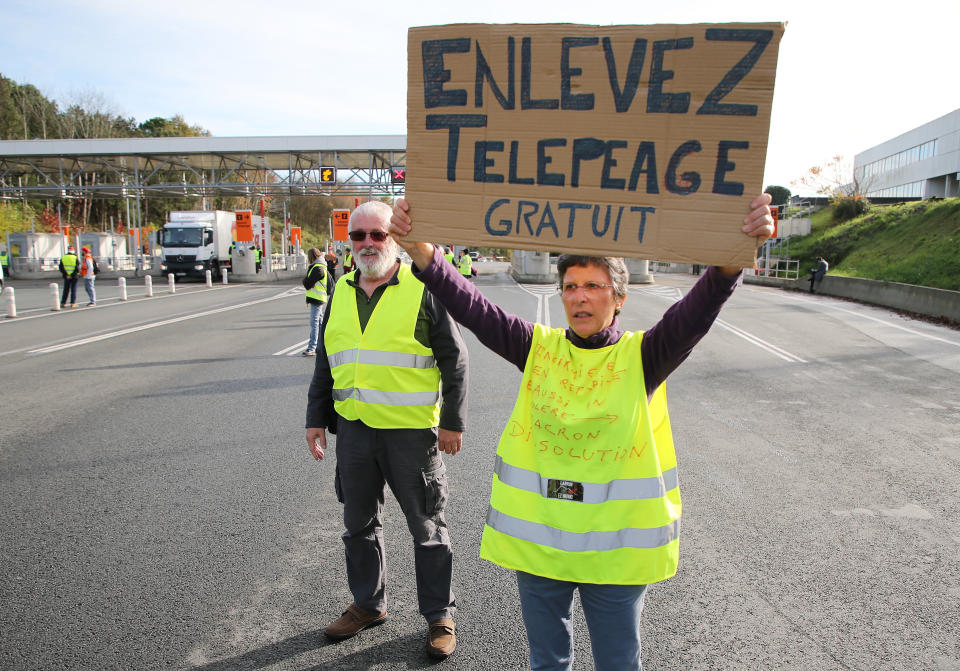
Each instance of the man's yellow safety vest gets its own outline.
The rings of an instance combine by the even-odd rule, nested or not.
[[[460,258],[458,264],[458,268],[460,273],[466,276],[472,276],[472,258],[467,254],[463,254]]]
[[[673,576],[677,570],[681,505],[676,461],[663,384],[647,403],[640,350],[643,332],[626,332],[617,344],[599,349],[580,349],[567,340],[563,329],[549,329],[537,323],[516,404],[498,446],[489,510],[482,537],[481,557],[505,567],[559,580],[603,584],[650,584]]]
[[[78,258],[75,254],[67,253],[60,258],[65,272],[69,277],[74,271],[78,264]]]
[[[359,420],[372,428],[430,428],[438,425],[440,410],[440,373],[436,365],[432,350],[415,340],[414,333],[425,287],[412,273],[409,266],[401,264],[398,274],[398,285],[387,285],[365,327],[361,333],[357,303],[356,289],[347,283],[347,276],[340,277],[330,303],[330,314],[324,335],[324,343],[333,379],[333,398],[336,412],[348,420]]]
[[[326,264],[322,262],[312,264],[308,270],[308,275],[312,272],[313,268],[318,267],[323,271],[322,278],[306,291],[306,297],[315,299],[322,303],[327,303],[326,278]]]

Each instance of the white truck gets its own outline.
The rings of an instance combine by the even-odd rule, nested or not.
[[[233,231],[236,221],[236,216],[234,212],[216,210],[214,211],[177,211],[169,213],[169,220],[165,223],[161,237],[162,254],[161,271],[163,275],[174,274],[178,276],[196,275],[203,276],[208,269],[215,277],[219,276],[221,268],[229,268],[231,263],[231,247],[233,243]]]

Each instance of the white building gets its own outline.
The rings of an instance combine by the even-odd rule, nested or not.
[[[862,189],[868,197],[960,197],[960,108],[944,116],[916,128],[856,155],[854,162],[854,173]]]

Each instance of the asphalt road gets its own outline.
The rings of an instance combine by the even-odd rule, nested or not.
[[[298,286],[181,284],[172,296],[163,283],[149,299],[134,280],[123,303],[113,282],[99,280],[97,307],[51,312],[47,284],[14,283],[20,317],[0,320],[0,669],[415,669],[435,666],[423,651],[425,626],[417,611],[409,534],[395,502],[387,497],[388,623],[339,644],[326,642],[321,629],[350,603],[344,575],[340,509],[332,488],[334,456],[315,463],[304,444],[304,407],[313,360],[297,356],[307,335],[307,309]],[[960,669],[960,332],[847,302],[747,285],[737,290],[715,327],[667,384],[685,502],[679,575],[649,590],[644,621],[644,669]],[[459,646],[445,669],[525,669],[526,643],[512,574],[477,558],[497,439],[511,409],[521,374],[467,336],[471,357],[470,421],[462,454],[447,458],[450,487],[448,519],[454,544]],[[488,273],[477,280],[484,292],[513,313],[563,326],[563,307],[551,287],[520,287],[504,274]],[[694,282],[690,276],[659,275],[654,286],[632,286],[622,319],[629,330],[647,328]],[[592,668],[587,630],[579,615],[576,669]]]

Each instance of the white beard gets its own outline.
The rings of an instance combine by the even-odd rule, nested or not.
[[[367,249],[376,253],[367,255],[361,254],[355,254],[355,259],[358,267],[361,273],[364,277],[377,279],[382,277],[388,272],[395,262],[396,258],[395,249],[389,248],[381,252],[372,248]]]

